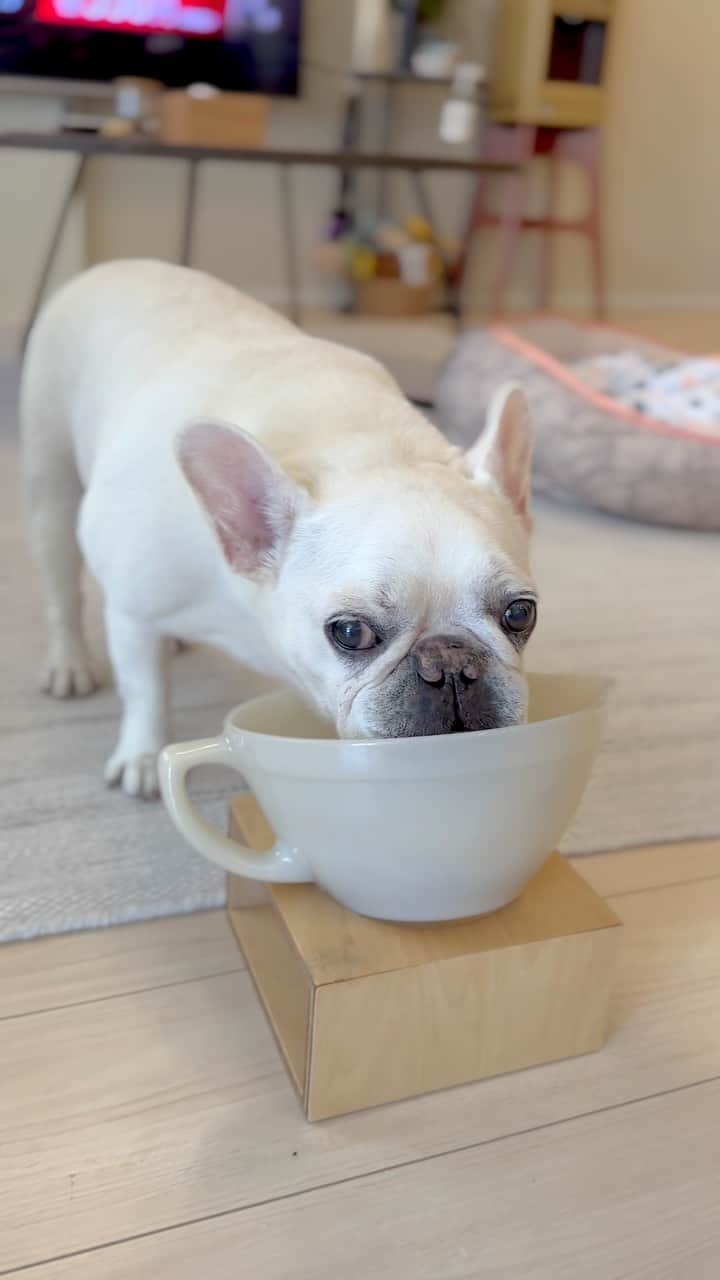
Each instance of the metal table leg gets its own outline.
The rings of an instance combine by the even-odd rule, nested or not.
[[[338,149],[342,152],[358,150],[361,138],[362,130],[361,90],[358,80],[353,77],[348,86],[342,127]],[[336,214],[352,223],[355,211],[356,175],[354,171],[339,167],[338,193],[335,208],[332,213],[333,219]]]
[[[454,287],[450,265],[445,254],[435,241],[435,246],[441,258],[446,310],[456,319],[459,324],[461,317],[460,300],[459,293]],[[431,204],[421,172],[414,170],[409,173],[415,189],[418,202],[422,215],[433,230],[433,235],[435,226]]]
[[[83,177],[88,156],[78,155],[74,174],[61,206],[38,282],[32,300],[29,314],[22,340],[21,351],[24,352],[28,338],[44,296],[47,284],[62,237],[70,209]]]
[[[180,261],[182,266],[189,266],[191,261],[194,232],[197,188],[197,181],[199,161],[194,159],[189,161],[188,181],[185,198],[185,208]]]
[[[394,86],[392,80],[385,81],[382,121],[382,129],[379,149],[382,154],[387,154],[390,148],[393,119]],[[380,221],[387,216],[388,194],[388,171],[384,169],[378,173],[378,184],[376,204],[376,216]]]
[[[294,198],[290,164],[280,164],[279,169],[281,199],[280,200],[285,242],[285,260],[288,291],[289,314],[294,323],[300,324],[301,318],[295,237]]]

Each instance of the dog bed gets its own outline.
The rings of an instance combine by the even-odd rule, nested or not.
[[[535,431],[534,489],[565,500],[584,503],[611,513],[653,523],[720,531],[720,416],[701,419],[706,408],[709,414],[720,387],[720,361],[715,362],[717,377],[713,383],[707,360],[691,377],[705,378],[700,394],[685,394],[681,365],[692,358],[651,341],[601,325],[587,325],[556,317],[537,317],[513,325],[495,324],[462,335],[442,370],[435,389],[435,403],[441,425],[452,441],[465,446],[474,440],[485,409],[498,385],[507,379],[520,381],[528,394]],[[682,413],[682,402],[688,407],[683,421],[666,421],[665,414]],[[673,395],[669,395],[666,376],[670,375]]]

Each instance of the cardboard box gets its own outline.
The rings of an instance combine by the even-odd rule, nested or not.
[[[259,148],[264,145],[268,110],[268,98],[258,94],[217,93],[208,97],[194,97],[185,90],[170,90],[162,94],[158,103],[158,137],[165,142],[178,145],[202,145],[233,148]]]

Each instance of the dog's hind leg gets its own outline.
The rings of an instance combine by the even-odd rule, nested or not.
[[[32,546],[42,577],[49,636],[48,656],[43,678],[43,690],[58,698],[88,695],[98,686],[83,630],[82,611],[82,558],[77,539],[77,518],[83,491],[69,442],[58,438],[57,431],[46,431],[26,398],[23,407],[23,456],[26,508]]]

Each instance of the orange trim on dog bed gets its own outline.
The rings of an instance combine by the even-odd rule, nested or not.
[[[561,362],[536,345],[520,337],[510,326],[492,323],[486,326],[499,342],[520,354],[585,400],[603,411],[623,420],[630,422],[644,430],[656,432],[673,438],[720,446],[720,435],[714,436],[645,416],[637,411],[625,407],[603,393],[590,388]],[[591,325],[586,327],[614,332],[618,334],[627,332],[609,325]],[[674,354],[685,354],[668,347],[663,348]],[[664,344],[652,344],[659,347]]]

